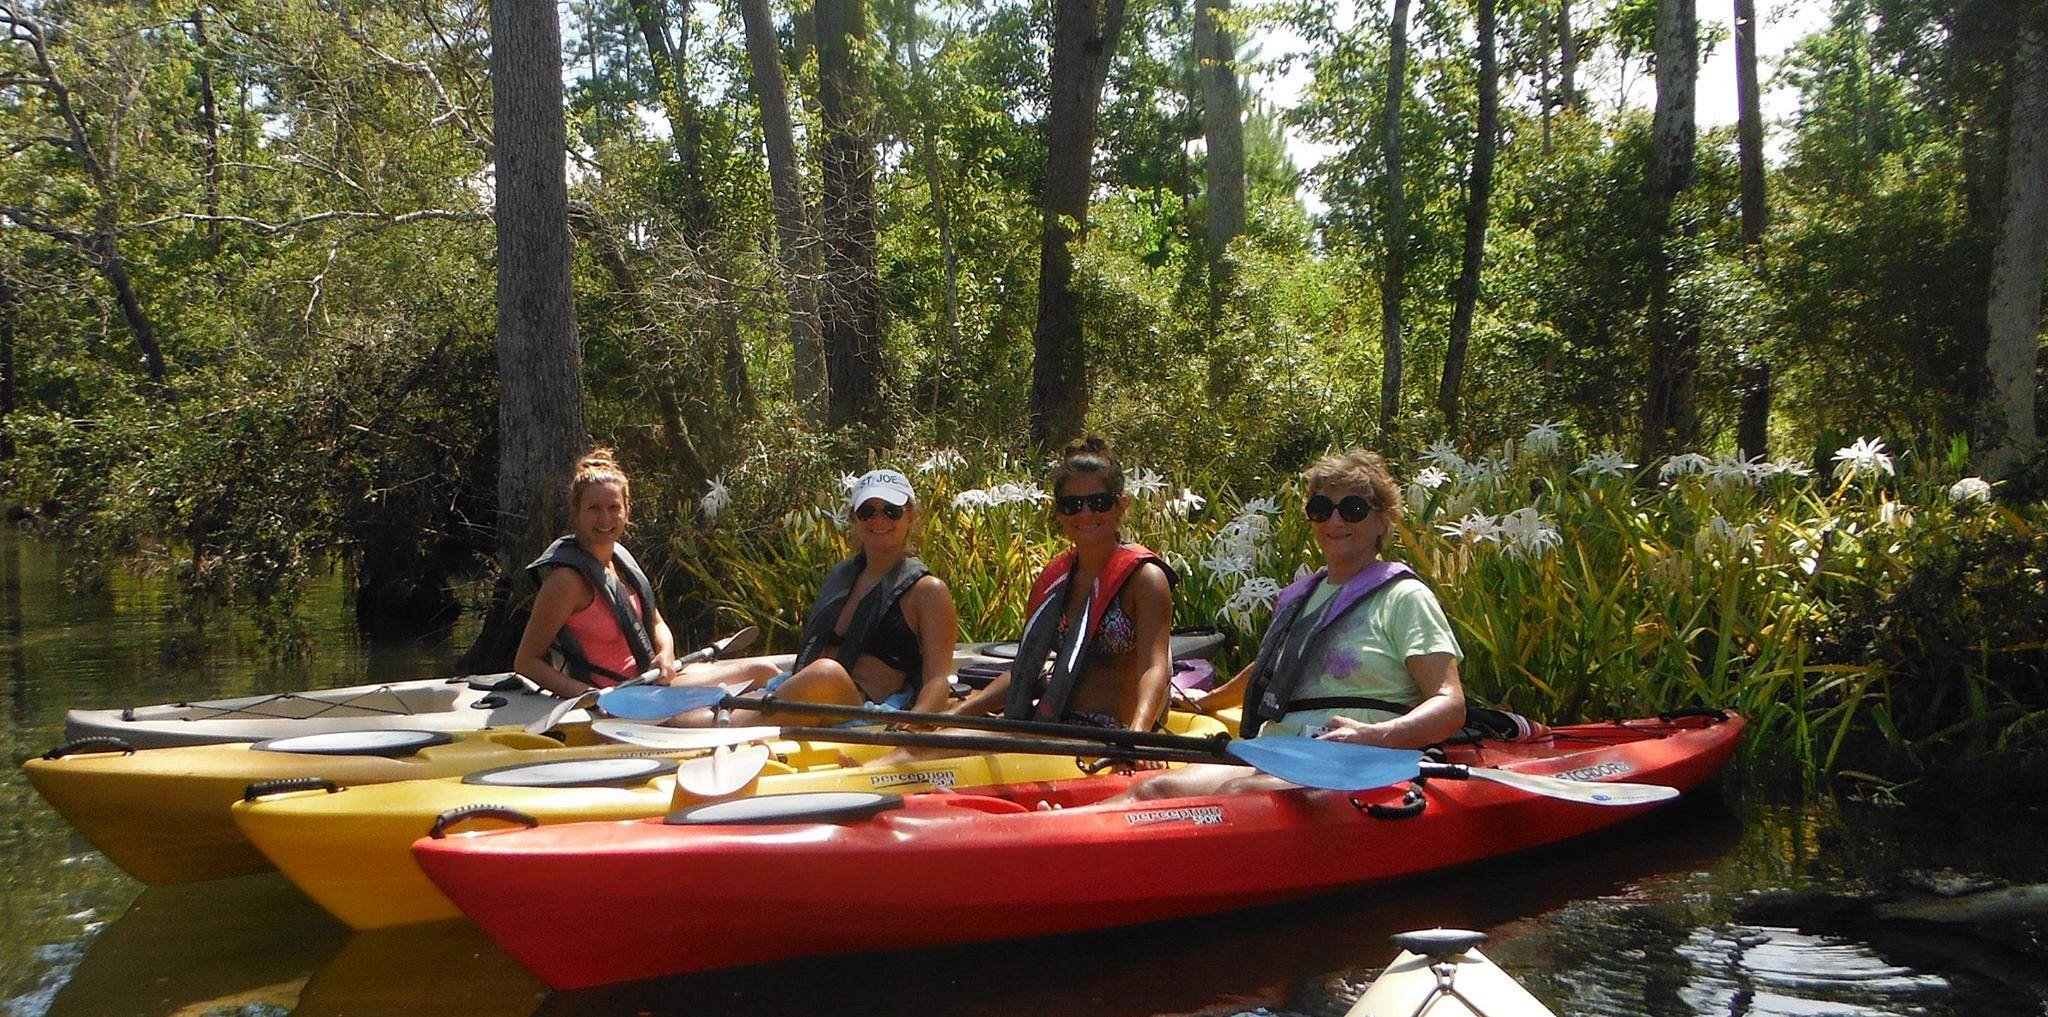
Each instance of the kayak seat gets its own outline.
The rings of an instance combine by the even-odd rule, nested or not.
[[[448,732],[407,729],[374,729],[370,730],[335,732],[268,739],[254,743],[250,749],[257,751],[335,756],[379,756],[393,758],[409,757],[428,747],[452,743],[453,737]]]
[[[904,804],[903,796],[881,792],[805,792],[801,793],[741,798],[704,804],[670,814],[663,822],[669,825],[781,824],[856,821]]]
[[[614,756],[565,761],[517,764],[470,773],[461,779],[466,784],[494,787],[549,788],[638,787],[658,776],[675,771],[678,764],[675,760],[644,756]]]

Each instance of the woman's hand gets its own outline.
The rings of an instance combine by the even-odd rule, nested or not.
[[[1342,716],[1332,717],[1314,736],[1316,739],[1372,746],[1385,746],[1387,731],[1383,724],[1365,722]]]

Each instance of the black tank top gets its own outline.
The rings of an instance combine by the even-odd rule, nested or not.
[[[889,667],[905,674],[912,685],[920,684],[922,676],[922,654],[920,642],[915,632],[909,627],[900,599],[891,605],[879,620],[866,645],[864,655],[873,657]],[[834,632],[835,647],[844,640],[845,632]],[[842,661],[850,670],[854,661]]]

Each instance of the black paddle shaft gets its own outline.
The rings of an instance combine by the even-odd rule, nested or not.
[[[864,720],[892,724],[918,724],[1024,734],[1107,744],[1121,747],[1171,750],[1199,754],[1214,762],[1230,738],[1221,733],[1203,738],[1054,722],[996,717],[898,711],[877,711],[862,707],[779,699],[772,696],[755,699],[728,696],[715,705],[718,709]]]
[[[844,728],[781,727],[778,737],[794,740],[960,750],[968,752],[1015,752],[1036,754],[1157,760],[1169,762],[1243,764],[1219,750],[1193,750],[1181,748],[1108,746],[1097,742],[1068,739],[1039,739],[941,732],[882,731]],[[1197,744],[1210,744],[1204,739],[1186,739]]]

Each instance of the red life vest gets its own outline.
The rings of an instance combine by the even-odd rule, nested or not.
[[[1066,585],[1078,561],[1078,551],[1070,548],[1050,561],[1034,582],[1027,604],[1027,624],[1020,643],[1005,712],[1010,717],[1062,718],[1084,673],[1086,659],[1099,633],[1101,621],[1131,576],[1143,565],[1155,562],[1165,573],[1171,585],[1177,578],[1171,567],[1153,551],[1134,542],[1116,546],[1095,579],[1085,627],[1087,643],[1078,647],[1068,646],[1058,623],[1064,614]],[[1050,680],[1039,679],[1047,652],[1059,650]],[[1056,594],[1063,594],[1050,604]]]

